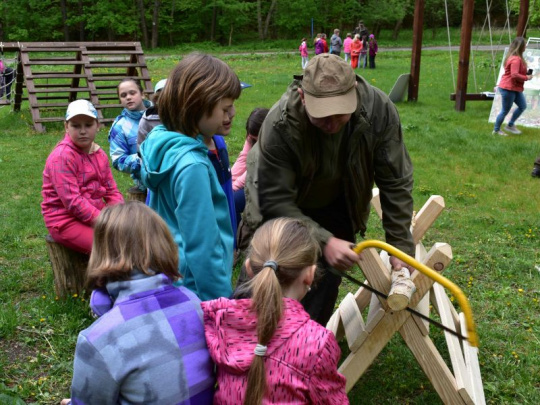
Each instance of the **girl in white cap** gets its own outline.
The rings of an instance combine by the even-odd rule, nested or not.
[[[100,212],[105,206],[124,203],[123,196],[118,190],[112,175],[107,154],[94,142],[99,126],[96,108],[88,100],[77,100],[69,104],[65,119],[65,135],[63,140],[58,143],[47,159],[43,175],[42,202],[41,206],[45,223],[52,237],[55,241],[79,252],[90,253],[93,239],[93,225]]]

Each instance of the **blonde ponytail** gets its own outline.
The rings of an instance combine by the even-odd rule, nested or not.
[[[251,248],[248,256],[254,276],[248,283],[248,287],[252,294],[252,307],[257,315],[257,348],[267,346],[275,333],[282,316],[283,306],[283,296],[282,289],[291,285],[300,275],[305,267],[315,264],[320,253],[320,246],[313,236],[311,229],[302,221],[289,218],[279,218],[266,223],[257,230],[251,242]],[[264,356],[259,353],[255,357],[249,369],[247,385],[244,403],[251,405],[260,405],[267,390]]]

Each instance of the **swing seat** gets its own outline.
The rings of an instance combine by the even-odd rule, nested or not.
[[[395,103],[404,101],[406,90],[407,92],[410,77],[410,73],[405,74],[401,74],[396,81],[396,82],[390,92],[389,95],[390,100]]]

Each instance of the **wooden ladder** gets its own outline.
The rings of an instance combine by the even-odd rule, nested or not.
[[[19,65],[27,91],[27,96],[35,130],[39,132],[45,132],[44,124],[48,122],[63,122],[67,105],[74,100],[82,98],[91,101],[98,111],[98,118],[101,123],[110,123],[123,107],[119,103],[116,89],[119,82],[125,78],[139,79],[147,97],[153,93],[151,81],[140,42],[112,43],[69,42],[65,43],[20,43]],[[23,85],[16,87],[15,111],[20,110],[22,90]],[[103,114],[106,109],[115,109],[117,113]]]

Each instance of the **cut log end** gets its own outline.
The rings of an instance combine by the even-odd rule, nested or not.
[[[396,271],[392,271],[392,285],[387,300],[388,305],[392,310],[399,311],[405,309],[409,304],[412,294],[416,291],[416,287],[411,279],[409,271],[406,267]]]

